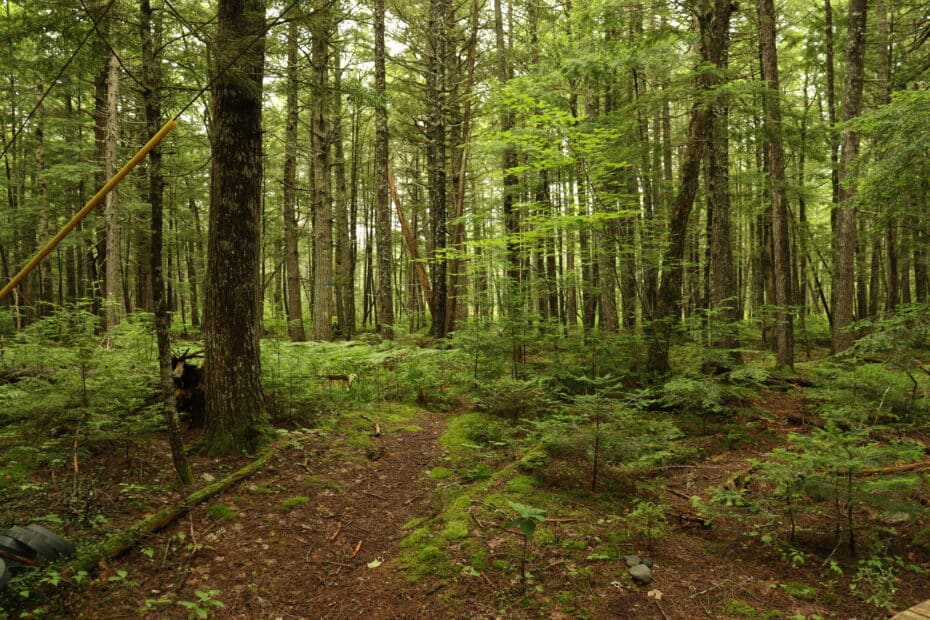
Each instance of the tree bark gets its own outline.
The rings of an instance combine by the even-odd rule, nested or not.
[[[376,328],[381,336],[389,339],[393,337],[394,314],[392,281],[393,277],[393,250],[391,234],[392,211],[390,202],[389,177],[389,138],[386,84],[385,11],[384,0],[375,0],[375,133],[376,215],[375,222],[378,257],[378,276],[377,295],[379,307],[378,322]]]
[[[704,156],[710,122],[711,105],[707,100],[707,95],[718,83],[717,77],[727,43],[730,17],[736,6],[729,0],[715,0],[712,7],[704,3],[699,12],[698,19],[701,41],[701,58],[715,68],[708,70],[699,70],[695,80],[697,93],[691,112],[687,145],[681,170],[681,186],[670,215],[668,234],[668,244],[663,261],[663,275],[657,296],[655,319],[648,330],[650,343],[647,365],[652,373],[662,375],[670,370],[669,353],[673,332],[680,313],[682,270],[688,222],[698,187],[700,164]]]
[[[313,69],[313,97],[311,130],[313,218],[313,340],[328,341],[333,339],[332,321],[334,309],[333,246],[333,211],[330,166],[331,127],[329,103],[331,96],[329,81],[330,42],[333,25],[331,5],[325,4],[311,16],[312,43],[311,48],[311,62]]]
[[[220,0],[214,47],[218,68],[242,54],[230,69],[218,75],[212,87],[212,174],[204,330],[204,364],[206,413],[203,447],[207,454],[230,454],[254,450],[265,441],[268,429],[261,381],[259,328],[261,285],[259,275],[261,250],[262,134],[262,91],[264,56],[265,0]]]
[[[433,299],[431,333],[437,340],[446,336],[447,286],[447,190],[446,186],[447,144],[446,109],[447,105],[446,78],[446,57],[448,44],[447,15],[449,8],[447,0],[429,0],[429,30],[431,39],[428,45],[429,49],[427,62],[426,93],[429,104],[427,115],[427,161],[430,214],[430,230],[433,243],[430,256]]]
[[[286,106],[285,148],[283,177],[283,220],[285,269],[287,281],[286,312],[289,339],[294,343],[306,340],[303,318],[301,296],[302,292],[298,248],[297,193],[296,173],[297,168],[298,120],[298,65],[298,50],[299,20],[295,17],[289,22],[287,35]]]
[[[775,28],[775,13],[773,0],[758,0],[757,9],[760,25],[760,44],[762,60],[762,77],[766,87],[763,97],[765,114],[767,146],[769,157],[769,184],[772,215],[772,236],[774,279],[774,298],[775,312],[774,341],[777,367],[793,369],[793,319],[790,307],[792,303],[791,267],[784,149],[782,137],[780,95]]]
[[[104,271],[104,280],[105,320],[107,328],[115,326],[119,320],[121,290],[119,272],[119,232],[118,193],[115,189],[106,196],[104,210],[106,255]],[[113,54],[109,60],[107,73],[106,108],[106,118],[104,144],[104,175],[106,179],[112,178],[116,171],[118,128],[118,91],[120,67],[117,57]]]
[[[174,467],[180,483],[185,486],[191,484],[193,478],[191,469],[185,453],[176,406],[170,340],[170,318],[168,312],[162,268],[163,228],[163,199],[164,181],[161,169],[163,148],[160,144],[152,149],[148,157],[148,199],[150,203],[151,215],[149,264],[152,281],[152,301],[155,312],[155,327],[158,350],[162,407],[168,433]],[[153,13],[150,0],[140,0],[140,28],[143,66],[143,97],[145,113],[146,132],[152,136],[161,128],[162,116],[160,97],[161,75],[158,58],[155,51],[156,43],[152,20]]]
[[[856,217],[853,204],[854,189],[851,185],[852,163],[858,155],[860,139],[859,130],[847,124],[843,131],[839,171],[840,177],[839,200],[836,211],[836,229],[834,239],[834,280],[833,293],[834,317],[831,349],[834,354],[841,353],[853,345],[854,335],[851,329],[855,301],[854,260],[856,241]],[[860,116],[862,109],[867,8],[867,0],[850,0],[848,22],[848,38],[845,52],[846,60],[846,71],[843,116],[845,122]]]

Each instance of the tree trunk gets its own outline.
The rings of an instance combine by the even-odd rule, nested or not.
[[[730,16],[736,7],[730,0],[715,0],[712,7],[704,7],[698,18],[701,40],[701,55],[714,69],[700,71],[696,78],[697,95],[691,111],[688,139],[681,171],[681,186],[670,215],[668,235],[668,244],[663,261],[663,275],[657,296],[655,319],[650,327],[650,334],[648,369],[655,374],[665,374],[670,370],[669,353],[673,332],[680,313],[682,270],[688,222],[698,187],[700,164],[703,159],[710,123],[710,105],[705,96],[718,82],[717,74],[727,45]]]
[[[301,297],[301,282],[298,247],[297,196],[297,184],[296,180],[298,133],[298,69],[297,65],[298,49],[299,20],[295,17],[289,22],[287,35],[286,102],[286,110],[285,145],[283,179],[284,192],[283,199],[283,222],[285,270],[287,279],[286,314],[289,338],[293,342],[305,341],[306,337],[303,321]]]
[[[430,257],[433,300],[431,333],[436,339],[445,338],[447,302],[447,204],[446,171],[447,160],[446,95],[446,58],[448,43],[447,20],[448,0],[429,0],[429,31],[431,38],[428,55],[426,83],[426,94],[429,105],[426,124],[428,185],[430,210],[430,231],[433,242]]]
[[[104,291],[103,296],[106,304],[105,319],[107,329],[114,326],[119,322],[121,289],[119,274],[119,232],[118,193],[115,189],[106,196],[104,209],[106,257],[105,262]],[[104,172],[105,179],[110,179],[116,172],[118,129],[118,90],[120,67],[116,56],[112,55],[109,60],[107,76]]]
[[[389,191],[389,144],[387,98],[386,90],[385,11],[384,0],[375,0],[375,123],[376,213],[375,222],[378,257],[378,278],[377,295],[379,307],[378,323],[376,329],[381,336],[389,339],[393,337],[394,316],[392,279],[393,275],[393,252],[391,232],[392,213]]]
[[[155,327],[158,350],[162,404],[175,470],[182,485],[190,485],[193,479],[191,469],[185,453],[176,406],[170,340],[170,318],[168,312],[162,268],[163,222],[163,199],[164,181],[161,170],[162,162],[162,148],[160,144],[152,149],[148,157],[148,198],[151,209],[151,232],[149,261],[152,280],[152,300],[155,313]],[[161,128],[162,116],[160,97],[161,75],[159,60],[155,51],[159,29],[153,33],[151,0],[140,0],[140,24],[143,70],[143,96],[147,134],[153,135]]]
[[[833,292],[834,318],[831,349],[834,354],[843,352],[853,344],[854,334],[850,328],[853,322],[854,298],[854,260],[856,241],[856,218],[852,203],[854,189],[851,185],[852,163],[858,155],[860,138],[858,129],[847,124],[843,131],[839,170],[840,176],[839,203],[836,210],[836,229],[834,239],[834,283]],[[866,25],[867,0],[850,0],[848,22],[848,39],[846,49],[846,76],[844,88],[844,121],[849,121],[859,116],[862,110]]]
[[[335,229],[335,287],[338,325],[341,337],[351,341],[355,330],[354,304],[349,301],[354,298],[352,272],[352,249],[350,243],[349,220],[349,204],[347,184],[342,115],[343,113],[342,70],[338,51],[335,55],[334,81],[333,140],[334,174],[336,184],[334,225]]]
[[[316,11],[311,19],[312,40],[311,51],[311,61],[313,69],[313,93],[311,132],[313,221],[313,340],[328,341],[333,339],[332,321],[334,308],[333,247],[333,212],[330,167],[331,128],[329,119],[331,95],[329,81],[330,38],[333,26],[331,7],[327,4]]]
[[[264,0],[220,0],[214,45],[218,68],[239,57],[230,70],[218,75],[212,87],[212,174],[204,330],[204,363],[206,414],[203,447],[207,454],[231,454],[254,450],[266,440],[267,424],[261,380],[259,331],[261,284],[259,279],[262,175],[262,85],[263,81],[265,9]]]
[[[769,156],[769,182],[772,217],[772,245],[773,249],[775,318],[774,339],[777,367],[793,369],[793,318],[791,312],[791,267],[784,149],[782,140],[781,113],[779,98],[781,94],[779,82],[775,28],[775,13],[773,0],[758,0],[757,8],[760,25],[760,44],[762,60],[763,80],[766,86],[763,96],[767,141]]]

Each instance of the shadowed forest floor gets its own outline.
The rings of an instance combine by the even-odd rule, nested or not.
[[[824,565],[845,552],[830,540],[809,541],[807,561],[789,561],[773,548],[741,531],[739,518],[721,513],[709,519],[694,507],[725,488],[737,495],[752,484],[752,461],[783,442],[788,432],[806,432],[798,423],[806,403],[795,395],[765,392],[753,403],[765,416],[733,440],[733,427],[709,427],[694,435],[693,445],[705,458],[655,469],[648,480],[624,480],[619,472],[604,472],[601,491],[592,493],[564,468],[549,466],[532,477],[520,473],[519,464],[526,454],[480,454],[491,465],[487,475],[467,475],[471,469],[448,469],[458,462],[453,426],[473,412],[442,414],[392,402],[360,414],[346,414],[330,430],[294,433],[295,441],[281,450],[255,475],[190,513],[116,561],[102,565],[94,580],[26,601],[20,610],[41,616],[89,618],[165,617],[270,618],[774,618],[879,618],[888,613],[843,593],[846,583],[825,580]],[[96,506],[82,508],[109,515],[106,530],[117,529],[180,498],[155,496],[159,479],[167,479],[168,450],[159,437],[118,446],[98,446],[84,474],[96,478]],[[528,497],[549,513],[529,546],[527,583],[520,579],[521,535],[506,526],[508,517],[499,500],[501,496]],[[665,524],[631,536],[622,517],[633,505],[629,491],[646,483],[665,508]],[[198,485],[220,478],[248,461],[195,459]],[[631,582],[623,558],[632,552],[651,559],[655,580],[646,587]],[[900,580],[897,600],[917,603],[930,589],[926,573]],[[66,510],[67,493],[45,497],[43,510]],[[897,552],[926,569],[927,560],[904,548]]]

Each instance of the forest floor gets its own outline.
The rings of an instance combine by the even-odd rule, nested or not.
[[[88,582],[30,598],[10,614],[82,618],[179,617],[254,618],[658,618],[880,618],[890,613],[849,595],[849,576],[829,578],[824,566],[845,552],[830,540],[811,542],[809,556],[792,562],[757,537],[747,536],[736,518],[697,519],[693,499],[751,484],[751,462],[804,428],[796,424],[806,405],[796,394],[760,393],[752,404],[764,414],[760,425],[744,425],[734,442],[733,426],[705,428],[693,438],[705,457],[696,461],[657,469],[648,484],[667,512],[665,521],[641,528],[637,535],[619,534],[634,503],[622,480],[605,471],[602,491],[591,494],[577,478],[565,479],[558,468],[528,478],[515,467],[526,454],[507,449],[490,456],[491,470],[483,473],[456,466],[456,424],[472,412],[437,413],[409,405],[390,403],[344,416],[329,430],[299,434],[256,474],[151,537],[129,553],[105,565]],[[170,476],[167,448],[161,437],[95,446],[82,475],[93,480],[95,496],[79,506],[68,500],[67,485],[58,480],[60,491],[35,498],[42,505],[17,507],[17,512],[36,514],[47,511],[108,515],[105,530],[117,530],[180,499],[180,492],[163,493]],[[506,495],[547,508],[547,517],[527,547],[528,575],[521,580],[522,536],[507,525]],[[195,459],[194,466],[199,485],[218,479],[249,461],[243,459]],[[907,607],[930,594],[926,571],[898,581],[896,600]],[[651,558],[654,581],[645,587],[632,583],[623,556],[634,553]],[[908,560],[930,569],[926,555]]]

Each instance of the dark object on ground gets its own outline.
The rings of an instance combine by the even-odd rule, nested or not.
[[[14,573],[24,569],[28,566],[38,566],[74,555],[75,551],[74,545],[45,527],[34,523],[25,527],[13,526],[0,536],[0,590],[4,587]]]
[[[203,369],[191,363],[190,360],[201,355],[186,353],[172,356],[173,378],[175,389],[176,406],[179,413],[188,413],[191,428],[202,428],[204,424],[205,401],[203,387]]]

